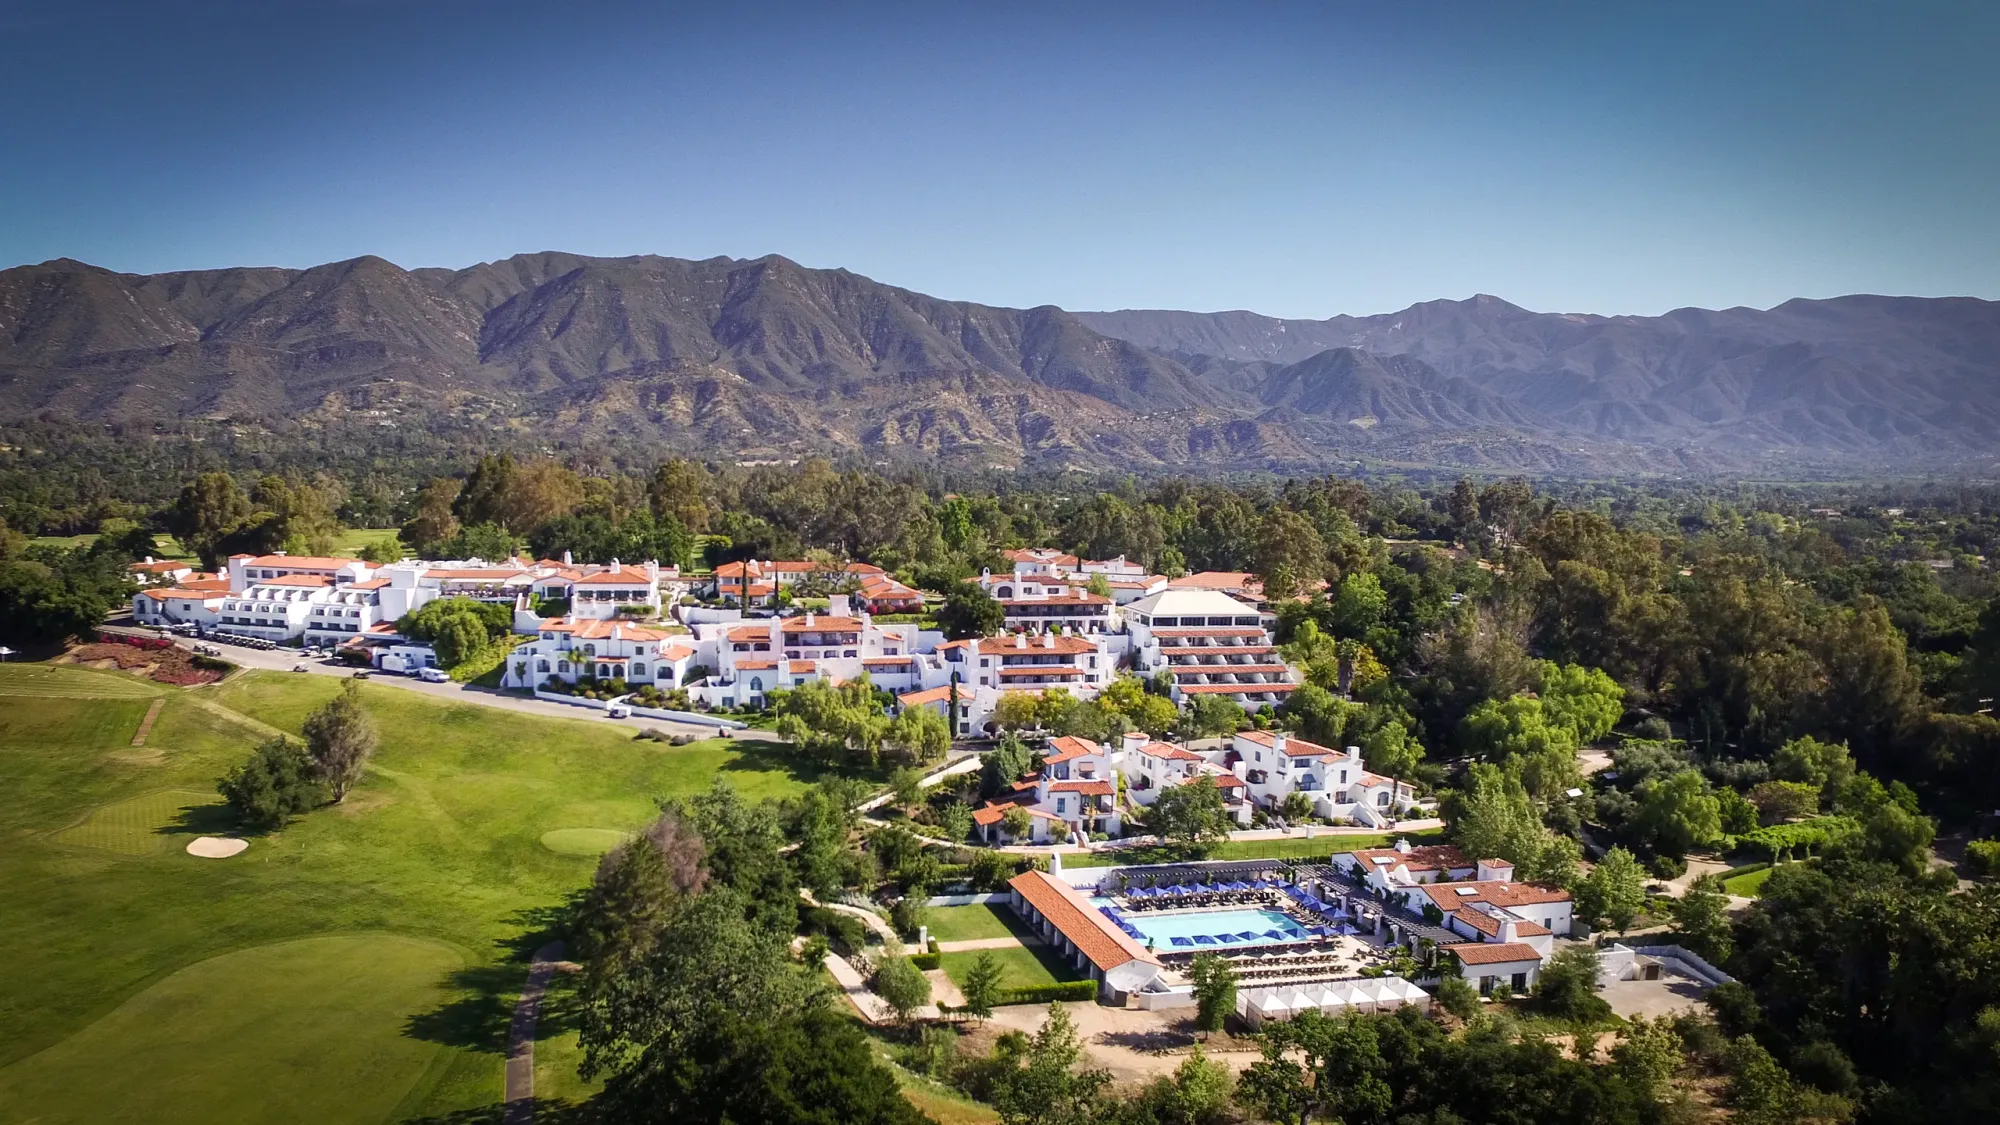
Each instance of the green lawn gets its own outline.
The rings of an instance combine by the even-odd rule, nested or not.
[[[1389,846],[1395,839],[1408,839],[1413,845],[1440,842],[1442,833],[1436,830],[1420,832],[1407,832],[1288,838],[1223,842],[1212,847],[1203,858],[1212,860],[1263,859],[1326,860],[1336,853]],[[1063,854],[1062,863],[1069,868],[1185,862],[1189,857],[1176,849],[1157,846],[1140,846],[1077,855]]]
[[[364,548],[387,538],[396,539],[400,545],[399,528],[360,529],[344,530],[335,537],[332,554],[339,557],[355,557]],[[171,535],[160,534],[155,536],[154,558],[195,560],[196,556]],[[56,536],[36,537],[30,540],[32,545],[47,545],[71,548],[91,545],[98,537],[95,533],[71,536]]]
[[[182,850],[192,835],[229,830],[226,812],[213,803],[214,781],[274,728],[290,731],[345,681],[255,671],[201,690],[166,689],[115,673],[11,664],[0,674],[0,931],[8,934],[8,985],[0,990],[0,1122],[311,1120],[373,1122],[492,1106],[499,1099],[505,1026],[548,913],[591,876],[602,844],[649,821],[658,797],[700,791],[721,775],[751,798],[795,792],[806,780],[777,748],[713,740],[674,748],[587,720],[552,719],[444,701],[382,685],[361,687],[383,739],[369,775],[342,806],[316,811],[229,860],[198,860]],[[575,1067],[575,1035],[563,1019],[545,1019],[537,1072]],[[145,748],[129,745],[148,703],[166,699]],[[357,944],[337,958],[297,939],[333,937]],[[573,1076],[550,1092],[581,1094]]]
[[[1001,903],[947,907],[933,907],[926,911],[925,919],[931,937],[940,942],[998,938],[1023,935],[1030,932],[1013,910]]]
[[[1018,946],[991,950],[945,953],[941,955],[941,967],[953,982],[963,988],[967,973],[982,954],[991,953],[1002,967],[1001,988],[1041,986],[1081,979],[1082,975],[1047,946]]]
[[[377,529],[349,529],[340,533],[336,538],[333,554],[338,557],[355,557],[365,548],[386,539],[394,539],[402,550],[399,528],[379,528]]]
[[[1761,892],[1761,888],[1776,868],[1772,867],[1765,867],[1759,870],[1725,879],[1722,885],[1725,892],[1734,896],[1750,898],[1757,897]]]

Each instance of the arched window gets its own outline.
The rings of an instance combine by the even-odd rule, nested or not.
[[[557,672],[561,674],[567,674],[569,671],[569,663],[565,660],[559,660],[557,663]]]
[[[761,677],[753,677],[750,683],[752,692],[761,694],[763,690],[763,682]]]
[[[996,598],[1001,599],[1011,599],[1014,595],[1012,586],[1003,585],[998,587],[995,593]]]
[[[646,675],[647,671],[647,666],[642,663],[636,663],[632,665],[631,672],[632,676],[637,677],[642,677]]]

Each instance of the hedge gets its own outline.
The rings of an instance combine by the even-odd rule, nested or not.
[[[919,970],[929,971],[941,968],[941,954],[936,952],[925,952],[909,956],[911,961]]]
[[[1024,1004],[1039,1004],[1060,1001],[1083,1001],[1096,999],[1099,989],[1098,982],[1091,980],[1081,980],[1045,985],[1017,987],[1002,990],[997,1003],[1001,1005]]]

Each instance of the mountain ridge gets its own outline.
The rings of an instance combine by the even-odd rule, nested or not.
[[[282,428],[360,411],[384,426],[419,426],[444,413],[504,432],[585,442],[614,438],[744,457],[873,450],[885,456],[952,457],[999,465],[1305,467],[1349,461],[1589,472],[1623,468],[1669,471],[1791,462],[1985,464],[2000,451],[2000,304],[1972,298],[1852,297],[1788,301],[1771,309],[1677,310],[1659,317],[1535,313],[1490,295],[1425,302],[1394,313],[1301,322],[1239,311],[1017,309],[936,298],[839,269],[811,269],[785,258],[595,257],[546,250],[457,269],[404,269],[372,254],[298,270],[271,266],[128,275],[65,259],[0,271],[0,415],[124,422],[200,419]]]

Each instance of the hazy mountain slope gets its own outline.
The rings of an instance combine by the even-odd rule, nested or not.
[[[1790,302],[1773,309],[1681,310],[1656,318],[1537,314],[1492,297],[1426,302],[1392,314],[1286,322],[1249,313],[1071,313],[1052,306],[1012,309],[935,298],[847,272],[806,268],[786,259],[599,258],[544,251],[458,269],[405,270],[372,255],[306,269],[246,268],[127,276],[65,259],[0,272],[0,418],[38,414],[145,423],[195,417],[282,428],[361,409],[381,427],[428,426],[441,416],[507,434],[584,443],[608,436],[751,458],[842,448],[1000,464],[1314,466],[1347,459],[1577,471],[1819,462],[1916,464],[1993,459],[2000,439],[2000,303],[1872,297]]]

